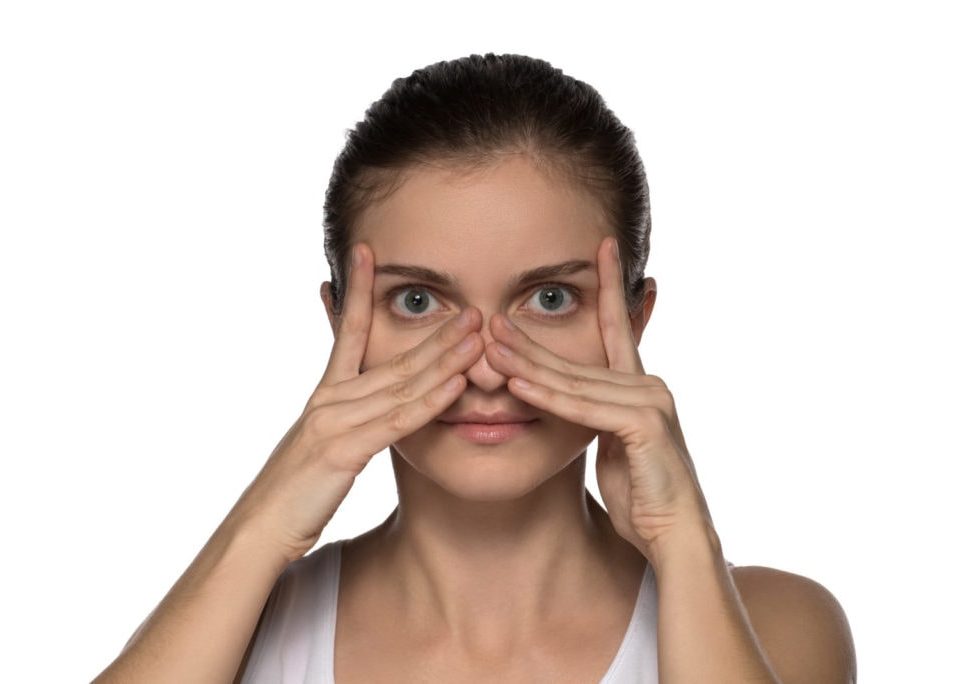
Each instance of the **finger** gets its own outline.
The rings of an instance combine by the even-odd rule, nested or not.
[[[582,396],[570,394],[544,385],[534,383],[523,378],[510,378],[508,382],[509,389],[515,396],[540,409],[558,416],[570,422],[602,431],[621,433],[642,422],[642,418],[636,415],[637,411],[650,410],[645,407],[598,401]]]
[[[351,249],[351,268],[340,321],[340,325],[320,387],[332,385],[358,376],[366,348],[373,315],[373,259],[372,250],[364,243],[355,243]]]
[[[426,338],[414,346],[393,356],[385,362],[367,370],[356,379],[336,388],[332,395],[337,398],[347,399],[365,396],[396,383],[405,381],[420,373],[462,341],[471,331],[481,325],[481,316],[476,309],[469,307],[444,323]]]
[[[691,462],[683,433],[679,424],[673,395],[660,377],[652,375],[645,375],[649,384],[642,388],[620,386],[610,389],[610,384],[599,380],[581,379],[582,387],[592,389],[579,391],[568,391],[543,383],[538,383],[521,376],[510,376],[508,387],[513,395],[536,407],[572,422],[599,430],[614,432],[627,438],[627,431],[634,431],[634,426],[647,424],[649,417],[635,413],[654,411],[668,426],[670,435],[679,445],[684,458]],[[621,398],[635,396],[634,392],[643,392],[636,400]]]
[[[609,237],[602,240],[598,250],[599,293],[598,298],[598,318],[609,368],[630,373],[644,373],[642,362],[633,336],[625,298],[622,267],[616,248],[618,244],[615,238]]]
[[[406,379],[399,379],[390,384],[379,387],[371,393],[337,404],[337,421],[343,429],[352,429],[398,409],[402,405],[406,405],[429,393],[452,377],[469,369],[483,355],[483,339],[478,333],[470,332],[464,336],[461,343],[438,355],[423,369]],[[360,379],[366,379],[366,372]]]
[[[641,375],[589,364],[579,364],[557,354],[537,343],[503,314],[498,314],[489,322],[494,339],[513,349],[534,363],[552,368],[569,376],[578,376],[602,379],[628,385],[641,385],[645,383]],[[486,346],[499,358],[496,341]],[[506,320],[513,325],[512,329],[506,327]]]
[[[620,373],[612,379],[607,379],[562,373],[549,367],[536,364],[517,353],[507,356],[502,353],[498,344],[494,343],[487,348],[487,358],[501,373],[515,379],[528,380],[532,387],[549,389],[594,402],[616,404],[629,408],[641,407],[658,409],[672,424],[676,433],[681,435],[673,392],[659,376],[645,374],[641,375]],[[624,384],[618,380],[628,380]]]
[[[596,401],[602,401],[632,406],[649,405],[659,406],[665,411],[669,409],[671,395],[663,382],[655,376],[620,373],[606,369],[597,369],[611,375],[587,375],[559,370],[547,364],[535,362],[520,353],[494,342],[487,347],[487,358],[492,366],[502,374],[511,377],[518,377],[571,395],[584,397]]]
[[[465,376],[461,374],[455,374],[445,382],[438,385],[422,395],[374,418],[357,429],[345,433],[336,440],[340,450],[352,450],[364,454],[375,454],[405,436],[417,431],[440,415],[454,402],[464,390],[467,384]]]

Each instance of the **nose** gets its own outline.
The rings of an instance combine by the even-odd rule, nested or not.
[[[486,353],[484,350],[482,354],[478,359],[464,374],[470,383],[487,393],[492,393],[506,386],[508,377],[498,372],[488,361]],[[490,320],[493,312],[489,309],[488,314],[481,309],[474,307],[479,311],[481,324],[480,332],[485,347],[494,340],[490,330]]]

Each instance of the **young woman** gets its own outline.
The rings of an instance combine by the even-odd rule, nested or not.
[[[334,277],[320,291],[336,341],[325,372],[302,413],[208,543],[98,681],[266,682],[819,682],[855,682],[853,642],[841,606],[814,580],[767,568],[728,565],[682,434],[670,391],[662,379],[645,371],[637,346],[656,302],[655,280],[643,275],[649,251],[650,217],[646,177],[632,137],[594,89],[538,59],[489,54],[435,64],[396,81],[351,133],[334,167],[325,205],[326,253]],[[400,500],[385,522],[356,538],[333,541],[308,554],[369,459],[388,446]],[[597,437],[596,477],[607,512],[585,488],[586,447]]]

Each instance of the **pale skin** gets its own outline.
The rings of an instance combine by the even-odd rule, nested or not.
[[[595,199],[516,155],[474,174],[432,166],[416,168],[396,193],[369,207],[359,232],[342,316],[327,308],[335,337],[326,371],[302,412],[196,557],[96,682],[219,682],[240,680],[255,642],[255,629],[275,583],[290,563],[308,554],[371,457],[390,446],[400,503],[387,520],[343,547],[333,673],[341,684],[383,681],[599,681],[621,643],[644,569],[653,566],[658,598],[658,634],[645,647],[658,656],[659,682],[855,682],[853,639],[841,606],[824,587],[804,577],[758,566],[728,569],[665,382],[644,370],[637,346],[655,301],[654,280],[644,279],[644,296],[631,315],[625,311],[619,267]],[[488,447],[464,440],[438,419],[470,410],[513,411],[537,418],[527,431],[509,442]],[[399,315],[401,289],[392,261],[423,269],[434,307]],[[608,513],[583,489],[585,447],[597,436],[596,476]],[[584,267],[540,274],[558,262]]]
[[[526,156],[514,155],[480,172],[463,174],[452,168],[416,168],[391,196],[366,208],[354,235],[362,260],[359,282],[369,285],[370,325],[362,360],[364,372],[411,348],[459,312],[468,311],[473,346],[464,375],[466,386],[449,410],[510,410],[539,416],[532,430],[509,442],[488,447],[463,441],[436,420],[390,446],[400,502],[387,521],[344,546],[335,666],[338,682],[419,678],[507,681],[597,681],[607,668],[623,637],[645,565],[651,562],[660,580],[660,682],[680,682],[721,675],[723,681],[854,682],[855,665],[845,616],[829,592],[807,578],[767,568],[747,567],[726,570],[717,536],[664,380],[645,371],[637,348],[656,302],[655,280],[646,277],[642,304],[633,312],[626,311],[612,232],[594,197],[543,171]],[[591,267],[512,289],[510,279],[529,269],[571,261],[582,261]],[[584,451],[598,436],[597,478],[607,513],[584,491]],[[420,266],[448,275],[454,282],[446,287],[380,271],[391,263]],[[402,299],[407,289],[431,297],[422,315],[406,309]],[[563,302],[551,312],[536,298],[544,286],[563,292]],[[321,291],[335,336],[341,320],[331,311],[325,282]],[[354,623],[371,624],[370,631],[343,627]],[[530,390],[517,387],[517,377],[532,382]]]

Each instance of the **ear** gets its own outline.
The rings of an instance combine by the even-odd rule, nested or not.
[[[641,339],[642,334],[649,320],[656,300],[657,290],[655,279],[651,277],[646,277],[643,281],[644,285],[643,290],[642,303],[640,309],[629,318],[634,339],[637,347]]]
[[[325,281],[321,284],[320,291],[320,295],[326,309],[328,318],[333,335],[335,340],[335,338],[337,331],[337,317],[332,308],[330,292],[330,281]]]

